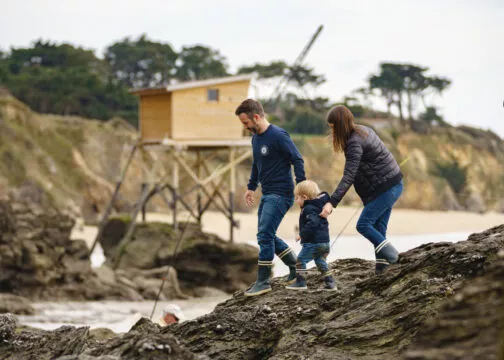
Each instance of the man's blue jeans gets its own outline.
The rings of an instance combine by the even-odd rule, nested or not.
[[[386,239],[387,228],[393,206],[401,195],[403,190],[403,182],[401,182],[376,198],[365,206],[361,214],[357,223],[357,231],[370,241],[376,247]]]
[[[322,274],[327,273],[329,269],[326,260],[328,254],[330,250],[330,243],[303,243],[301,252],[298,255],[296,267],[299,270],[305,270],[307,264],[313,259],[318,269]]]
[[[293,204],[294,200],[293,196],[283,196],[275,194],[266,194],[261,197],[261,199],[258,211],[258,229],[257,238],[260,249],[259,254],[259,262],[264,264],[272,262],[275,254],[279,255],[289,247],[285,242],[276,236],[276,232],[282,220],[286,213]]]

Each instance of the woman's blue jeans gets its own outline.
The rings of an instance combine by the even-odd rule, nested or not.
[[[388,190],[366,205],[365,205],[357,223],[357,231],[370,241],[376,247],[386,239],[386,235],[388,224],[393,206],[401,195],[403,190],[403,181]]]

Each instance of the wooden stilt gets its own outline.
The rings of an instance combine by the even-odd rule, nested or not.
[[[234,199],[236,188],[236,165],[232,165],[230,172],[230,182],[229,201],[230,225],[230,242],[233,243],[234,241]],[[235,148],[231,147],[229,150],[229,163],[234,164],[235,156]]]
[[[101,238],[103,234],[103,230],[106,223],[107,222],[118,194],[121,186],[124,181],[127,171],[131,163],[135,153],[138,147],[138,144],[134,144],[127,161],[118,181],[117,182],[113,193],[111,199],[108,204],[101,220],[100,221],[98,232],[89,251],[89,257],[92,254],[97,244]]]
[[[198,223],[201,227],[201,221],[203,212],[202,211],[202,193],[201,189],[198,189],[197,196],[197,203],[198,219]],[[198,178],[201,178],[201,154],[199,150],[198,149],[196,153],[197,157],[197,160],[196,165],[197,169],[197,174]]]
[[[173,161],[172,166],[172,200],[172,208],[173,224],[173,228],[177,230],[177,206],[179,183],[179,165],[178,161]]]
[[[156,187],[152,185],[144,188],[144,190],[141,196],[140,200],[136,205],[132,214],[130,224],[126,233],[118,245],[115,258],[113,269],[117,269],[120,263],[121,258],[125,251],[127,246],[130,241],[134,231],[136,227],[136,220],[141,209],[144,205],[148,198],[151,192]]]
[[[146,205],[147,201],[142,205],[141,214],[142,218],[142,222],[145,222],[146,220]],[[148,184],[146,183],[142,183],[141,186],[141,193],[143,193],[148,186]]]

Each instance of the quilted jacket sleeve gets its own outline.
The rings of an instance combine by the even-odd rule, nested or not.
[[[349,140],[345,149],[345,163],[344,174],[337,187],[330,197],[330,201],[334,208],[337,206],[354,182],[361,160],[363,153],[362,143],[359,139],[359,136],[352,136]]]

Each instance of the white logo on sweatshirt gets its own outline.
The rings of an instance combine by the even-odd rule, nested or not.
[[[261,148],[261,150],[260,150],[262,155],[265,156],[268,154],[269,150],[267,146],[265,145],[264,144]]]

